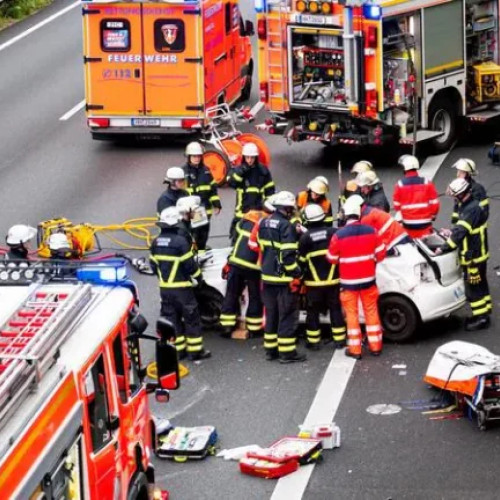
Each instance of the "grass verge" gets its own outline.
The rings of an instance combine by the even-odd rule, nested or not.
[[[5,28],[25,18],[50,4],[53,0],[4,0],[0,5],[0,30]]]

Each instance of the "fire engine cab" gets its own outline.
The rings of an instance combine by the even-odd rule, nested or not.
[[[124,264],[79,264],[76,273],[61,273],[61,266],[44,263],[17,269],[1,264],[0,276],[0,496],[5,499],[167,499],[167,492],[154,491],[154,469],[151,462],[155,440],[155,431],[148,405],[148,393],[157,390],[158,400],[165,399],[167,389],[175,389],[178,384],[178,368],[175,348],[160,338],[155,339],[160,384],[145,384],[139,348],[139,339],[147,324],[140,314],[133,284],[125,279]]]
[[[500,116],[500,88],[498,0],[383,0],[376,2],[361,0],[256,0],[258,30],[260,95],[272,116],[265,126],[270,133],[283,133],[289,141],[314,140],[327,144],[380,145],[390,142],[410,143],[430,139],[436,152],[448,150],[456,139],[460,121],[485,122]]]

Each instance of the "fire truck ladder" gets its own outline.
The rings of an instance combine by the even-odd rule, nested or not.
[[[75,323],[92,298],[91,288],[89,284],[54,286],[33,285],[28,297],[22,304],[0,328],[0,425],[7,420],[5,416],[22,402],[37,385],[43,376],[54,363],[58,356],[59,348],[71,332]]]
[[[288,74],[287,70],[286,29],[286,21],[289,8],[289,0],[270,0],[266,2],[266,28],[268,47],[268,66],[269,98],[270,106],[273,111],[282,112],[286,112]]]

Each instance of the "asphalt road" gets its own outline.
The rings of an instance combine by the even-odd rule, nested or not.
[[[35,224],[51,217],[64,216],[76,222],[111,223],[154,214],[156,201],[163,187],[161,183],[166,167],[182,163],[183,142],[153,143],[125,146],[91,141],[82,111],[64,123],[58,119],[83,99],[80,14],[77,8],[0,52],[0,235],[16,222]],[[432,420],[418,411],[403,410],[395,415],[378,416],[366,412],[368,405],[430,398],[435,395],[421,381],[435,348],[452,339],[467,339],[500,353],[500,342],[494,325],[499,324],[498,299],[500,292],[492,267],[499,263],[498,202],[492,201],[490,228],[491,252],[490,279],[495,305],[492,328],[482,333],[465,333],[461,325],[462,315],[422,327],[420,339],[409,345],[386,345],[382,358],[366,358],[356,364],[335,419],[342,429],[343,443],[340,449],[325,453],[325,462],[315,468],[304,499],[427,499],[498,498],[497,460],[500,450],[500,429],[493,429],[481,434],[468,420]],[[284,435],[294,435],[305,417],[332,356],[331,346],[311,355],[303,365],[287,366],[265,362],[260,340],[228,341],[209,333],[204,338],[214,358],[188,367],[192,370],[167,406],[152,403],[156,413],[180,425],[216,425],[222,449],[249,444],[267,445]],[[276,483],[240,475],[237,463],[211,457],[203,461],[180,464],[156,461],[158,484],[170,490],[172,499],[265,499],[271,496]],[[280,137],[266,136],[273,155],[272,172],[278,187],[298,192],[313,175],[326,175],[332,184],[332,198],[336,200],[336,168],[339,155],[312,142],[288,146]],[[441,193],[453,175],[448,167],[459,156],[469,156],[479,164],[481,182],[487,187],[500,180],[496,168],[486,163],[487,142],[469,141],[460,144],[446,160],[435,179]],[[215,247],[225,246],[234,202],[233,192],[224,188],[221,193],[224,210],[213,222],[211,244]],[[143,309],[152,324],[160,309],[155,279],[137,275]],[[52,6],[32,18],[0,33],[0,45],[68,4],[58,0]],[[394,151],[376,153],[377,170],[389,194],[400,173],[389,163]],[[374,158],[373,151],[339,156],[346,168],[364,154]],[[444,198],[440,224],[446,226],[451,210],[451,201]],[[393,370],[393,364],[406,364],[406,370]],[[490,193],[500,193],[499,185],[491,186]],[[250,2],[244,4],[244,13],[250,13]]]

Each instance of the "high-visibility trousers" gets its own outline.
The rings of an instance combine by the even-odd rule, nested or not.
[[[364,311],[366,331],[369,348],[371,352],[380,352],[382,349],[382,330],[378,310],[377,302],[379,294],[377,286],[374,285],[368,288],[359,290],[343,290],[340,294],[340,300],[346,316],[347,330],[347,347],[349,352],[354,355],[361,355],[362,347],[362,338],[359,320],[359,302],[360,300]]]
[[[463,271],[465,286],[465,294],[471,308],[472,316],[476,317],[491,314],[492,310],[492,300],[487,279],[487,262],[476,264],[470,264],[469,267],[465,266],[462,267]],[[471,275],[474,279],[471,280]]]

